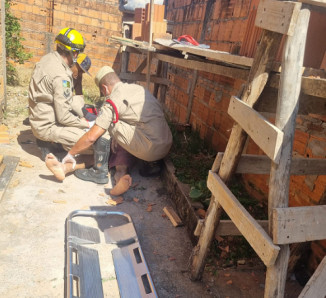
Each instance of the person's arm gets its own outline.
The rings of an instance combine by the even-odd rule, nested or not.
[[[54,107],[56,118],[59,124],[66,126],[77,127],[82,129],[85,128],[89,128],[89,125],[87,121],[75,115],[71,112],[72,110],[71,104],[72,98],[72,89],[71,82],[68,77],[56,77],[53,83],[53,95]]]
[[[75,78],[73,78],[73,81],[75,93],[77,95],[83,95],[82,88],[82,74],[78,72],[78,76]]]
[[[68,153],[74,156],[89,148],[90,146],[94,144],[96,140],[102,136],[105,132],[105,129],[95,124],[90,130],[83,135],[71,149]]]

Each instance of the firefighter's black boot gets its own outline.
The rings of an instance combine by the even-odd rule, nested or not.
[[[57,143],[46,141],[41,140],[36,138],[36,143],[41,153],[41,160],[44,161],[45,161],[46,155],[50,153],[54,154],[60,162],[67,153],[63,148],[62,145]]]
[[[94,166],[89,169],[79,169],[74,172],[75,176],[82,180],[89,181],[99,184],[104,184],[108,183],[108,162],[110,151],[110,140],[105,139],[101,137],[93,144],[94,154]]]

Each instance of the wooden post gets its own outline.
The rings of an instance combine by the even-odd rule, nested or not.
[[[152,25],[154,17],[154,0],[151,0],[150,3],[150,16],[149,33],[149,49],[152,45]],[[151,61],[152,55],[150,50],[148,50],[147,55],[147,89],[151,88],[150,87],[150,77]]]
[[[269,224],[269,232],[271,236],[273,231],[272,214],[273,208],[289,207],[288,206],[290,171],[291,166],[293,141],[295,129],[295,124],[298,108],[298,101],[301,88],[301,74],[300,70],[303,64],[304,52],[305,48],[307,31],[309,22],[310,12],[307,8],[300,11],[297,22],[294,35],[287,37],[284,48],[280,83],[276,115],[275,125],[284,132],[284,137],[283,144],[280,149],[281,151],[279,164],[272,163],[269,186],[270,188],[268,202]],[[276,297],[284,297],[285,286],[289,256],[289,245],[282,245],[277,259],[274,265],[267,268],[266,282],[265,287],[265,298]]]
[[[189,124],[192,108],[193,104],[194,92],[196,86],[198,75],[198,70],[194,70],[189,94],[188,99],[187,113],[186,118],[186,124]]]
[[[263,30],[262,38],[257,50],[242,97],[240,98],[252,107],[258,99],[262,91],[266,84],[270,72],[272,68],[272,64],[277,53],[282,38],[282,34],[269,31]],[[206,257],[220,219],[222,208],[216,199],[212,196],[206,216],[205,222],[197,245],[194,249],[192,256],[191,275],[191,280],[197,280],[201,278],[203,271]],[[233,127],[229,141],[219,169],[219,175],[226,184],[235,170],[241,155],[244,145],[246,141],[247,135],[237,123]]]
[[[158,77],[162,77],[162,66],[163,62],[159,60],[158,59],[157,65],[156,76]],[[154,90],[153,94],[157,99],[158,93],[158,92],[160,85],[157,83],[154,84]]]

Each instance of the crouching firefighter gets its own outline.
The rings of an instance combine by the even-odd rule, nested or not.
[[[95,78],[95,83],[99,88],[101,93],[106,99],[91,129],[83,135],[71,149],[61,163],[53,157],[47,159],[47,166],[58,179],[63,180],[67,173],[73,171],[77,168],[76,156],[93,145],[94,153],[94,166],[89,169],[77,169],[74,174],[80,179],[97,183],[108,183],[108,165],[110,141],[124,149],[118,152],[126,151],[134,157],[147,162],[154,162],[160,160],[166,156],[169,151],[172,144],[172,135],[164,115],[162,106],[159,102],[150,92],[140,85],[134,84],[123,83],[110,66],[105,66],[100,69]],[[127,173],[128,168],[124,167],[125,173],[120,173],[120,176]],[[108,133],[110,140],[106,139],[106,133]]]

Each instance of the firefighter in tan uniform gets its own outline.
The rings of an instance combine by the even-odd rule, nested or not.
[[[74,156],[100,140],[104,138],[102,136],[107,130],[111,138],[127,151],[136,157],[146,161],[155,161],[164,158],[169,151],[172,144],[172,135],[164,115],[163,110],[159,102],[150,92],[139,85],[133,84],[122,83],[111,67],[103,66],[96,75],[95,81],[101,92],[109,101],[104,104],[96,120],[95,124],[69,151],[62,164],[54,163],[47,167],[56,175],[61,168],[61,177],[63,176],[62,172],[67,173],[72,170],[71,163],[75,163]],[[95,164],[93,168],[89,169],[80,169],[75,171],[75,175],[82,180],[92,181],[98,183],[107,183],[108,163],[107,156],[101,156],[102,160],[99,159],[95,152]]]
[[[83,38],[79,32],[70,28],[63,28],[54,41],[57,43],[57,50],[46,55],[36,64],[29,86],[29,118],[33,134],[36,138],[40,140],[62,144],[63,148],[68,151],[86,131],[90,127],[89,123],[83,116],[81,109],[84,101],[82,95],[73,95],[73,81],[72,72],[70,68],[76,61],[78,54],[84,50],[85,46]]]

